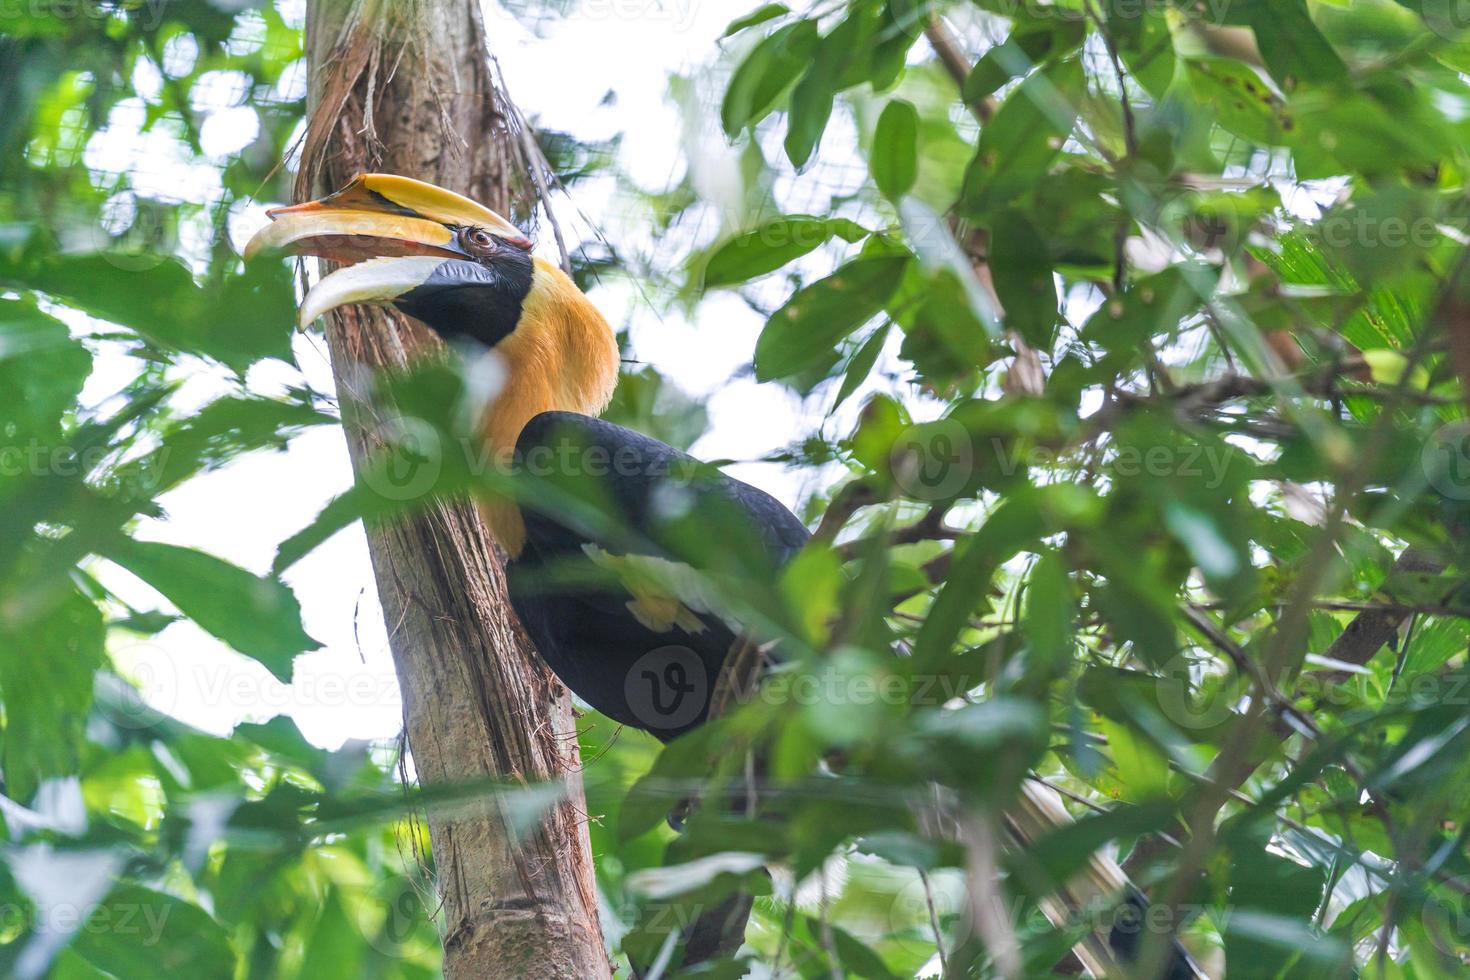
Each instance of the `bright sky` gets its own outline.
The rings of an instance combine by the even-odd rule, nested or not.
[[[618,164],[641,189],[659,190],[677,181],[690,160],[709,215],[681,238],[653,242],[609,179],[579,187],[573,199],[558,198],[558,213],[575,239],[590,233],[589,215],[615,244],[670,267],[721,230],[720,203],[739,187],[733,152],[715,130],[690,134],[669,92],[669,77],[713,61],[725,24],[755,6],[748,0],[583,0],[579,14],[542,22],[539,37],[497,9],[486,14],[491,39],[512,96],[530,118],[589,140],[624,134]],[[259,721],[286,711],[315,743],[334,748],[345,740],[393,738],[401,727],[401,708],[362,530],[356,526],[337,535],[286,574],[302,605],[306,628],[324,647],[297,660],[293,684],[285,685],[189,623],[174,624],[156,637],[115,647],[116,662],[139,682],[149,703],[207,731],[225,733],[241,721]],[[629,287],[614,283],[592,294],[612,322],[632,324],[632,357],[654,364],[689,393],[708,400],[712,430],[694,449],[703,458],[755,459],[779,448],[803,430],[801,403],[783,388],[732,378],[748,363],[762,320],[733,294],[711,296],[689,317],[705,326],[697,330],[677,313],[657,314]],[[270,567],[277,544],[310,522],[327,501],[351,483],[345,445],[336,427],[324,427],[296,439],[285,453],[255,454],[165,496],[166,519],[146,522],[139,536],[201,548],[262,574]],[[87,152],[89,164],[141,172],[136,185],[147,194],[149,174],[173,195],[203,200],[216,180],[210,168],[190,164],[157,139],[137,132],[143,105],[123,106]],[[235,106],[229,77],[195,88],[196,105],[211,111],[202,131],[206,150],[219,158],[237,151],[254,137],[255,114]],[[104,346],[83,401],[96,404],[118,390],[133,370],[125,356]],[[802,491],[795,476],[773,465],[736,466],[731,471],[793,504]],[[295,352],[306,381],[322,392],[333,388],[321,338],[299,336]],[[140,609],[168,605],[125,571],[102,569],[105,582]],[[226,390],[225,376],[198,362],[181,397],[202,404]],[[264,392],[302,381],[296,370],[276,363],[258,366],[248,378],[253,389]],[[237,247],[264,221],[262,201],[235,214],[230,230]],[[851,124],[836,118],[829,145],[854,147]],[[303,84],[304,74],[292,71],[282,89]],[[156,79],[136,79],[145,98]],[[193,60],[187,49],[168,56]],[[604,100],[614,79],[617,97]],[[541,249],[555,249],[546,233]]]

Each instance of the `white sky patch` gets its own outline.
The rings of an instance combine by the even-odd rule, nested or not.
[[[203,150],[208,156],[222,158],[237,153],[254,142],[260,131],[259,118],[254,109],[247,106],[241,106],[210,113],[200,127],[200,143]]]
[[[179,33],[165,42],[163,56],[163,71],[171,77],[178,78],[184,77],[191,73],[199,55],[199,44],[191,33]]]

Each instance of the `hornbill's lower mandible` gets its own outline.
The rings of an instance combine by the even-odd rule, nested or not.
[[[349,265],[322,278],[305,296],[299,316],[303,326],[336,307],[354,303],[392,304],[447,339],[479,342],[499,354],[505,379],[480,416],[478,431],[492,457],[528,467],[538,458],[554,462],[567,441],[605,464],[585,472],[629,531],[613,539],[540,508],[521,508],[506,500],[482,505],[488,526],[509,557],[512,603],[541,656],[564,683],[589,705],[616,720],[668,740],[704,722],[719,672],[742,630],[719,613],[719,603],[673,588],[677,567],[660,547],[660,521],[669,509],[711,503],[741,526],[741,545],[760,553],[773,570],[788,561],[807,542],[808,530],[782,504],[756,488],[714,472],[679,481],[677,500],[668,494],[674,473],[691,473],[689,457],[637,432],[596,419],[613,394],[620,362],[615,336],[602,315],[560,268],[532,254],[530,240],[504,217],[458,194],[409,178],[369,173],[321,200],[271,211],[272,222],[249,242],[246,258],[264,250],[325,257]],[[1083,879],[1068,884],[1073,907],[1107,896],[1135,898],[1117,865],[1099,855]],[[1010,832],[1029,841],[1067,817],[1055,802],[1038,796],[1028,781],[1029,796],[1006,818]],[[1080,944],[1077,954],[1093,972],[1106,971],[1109,957],[1128,945],[1115,934]],[[601,575],[567,578],[566,567],[573,561],[590,562]],[[1185,958],[1169,976],[1193,977]]]

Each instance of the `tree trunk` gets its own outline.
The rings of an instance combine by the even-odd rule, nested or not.
[[[600,931],[573,716],[568,696],[537,658],[509,608],[501,561],[472,503],[440,500],[422,511],[368,527],[368,541],[404,703],[407,738],[418,777],[424,784],[465,782],[493,778],[569,780],[569,794],[531,829],[515,835],[499,802],[427,814],[443,915],[444,974],[450,978],[532,977],[586,980],[612,976]],[[296,193],[303,200],[337,188],[359,171],[381,170],[432,181],[510,215],[514,186],[527,187],[519,128],[493,81],[477,0],[317,0],[310,7],[306,39],[311,77],[309,121]],[[380,448],[383,419],[392,417],[392,407],[361,401],[372,373],[442,349],[431,333],[393,311],[353,307],[329,317],[327,338],[354,467]]]

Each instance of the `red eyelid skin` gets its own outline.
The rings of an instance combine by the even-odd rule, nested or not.
[[[460,234],[466,236],[485,236],[485,246],[493,248],[501,242],[523,250],[530,251],[533,247],[531,241],[524,237],[506,236],[479,226],[461,226]]]

